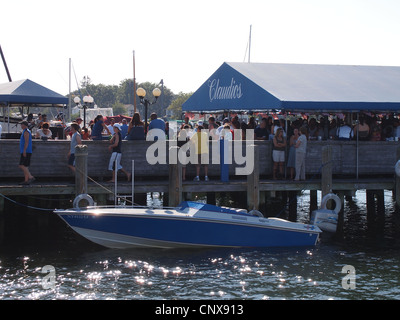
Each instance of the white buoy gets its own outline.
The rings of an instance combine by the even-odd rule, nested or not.
[[[87,202],[87,206],[93,206],[94,204],[94,202],[91,196],[87,194],[80,194],[74,199],[73,203],[73,207],[77,209],[81,209],[82,207],[79,205],[82,200],[85,200]]]
[[[322,198],[321,203],[321,208],[313,211],[311,218],[311,223],[319,227],[323,231],[327,232],[332,233],[336,232],[338,220],[338,215],[340,211],[342,206],[340,198],[336,195],[332,193],[329,193]],[[331,210],[326,208],[327,202],[332,199],[335,203],[335,209]]]
[[[395,165],[395,172],[398,177],[400,177],[400,160],[398,160]]]

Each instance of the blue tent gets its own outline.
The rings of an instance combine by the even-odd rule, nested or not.
[[[30,105],[44,107],[60,107],[68,104],[68,98],[61,95],[32,81],[28,79],[16,81],[0,84],[0,105],[7,106],[28,106]]]
[[[339,111],[343,112],[372,111],[387,111],[391,112],[400,110],[400,67],[382,66],[321,65],[303,64],[244,63],[229,63],[225,62],[182,106],[183,111],[202,112],[233,111],[259,111],[274,110],[329,112]]]

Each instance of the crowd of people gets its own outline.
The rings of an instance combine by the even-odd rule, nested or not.
[[[357,118],[348,115],[329,119],[327,116],[305,118],[301,117],[290,121],[283,118],[275,120],[271,117],[265,117],[257,122],[255,117],[250,117],[247,122],[240,120],[238,116],[232,118],[226,117],[218,119],[210,115],[207,122],[198,121],[194,125],[187,116],[176,134],[163,119],[159,119],[155,113],[151,114],[149,123],[145,125],[141,118],[139,113],[135,113],[130,121],[122,119],[121,123],[116,123],[113,117],[107,126],[101,114],[90,122],[88,128],[82,127],[82,119],[78,118],[71,124],[68,134],[71,143],[67,164],[71,171],[75,173],[75,146],[82,143],[82,140],[110,140],[109,149],[111,153],[108,169],[113,172],[111,182],[115,181],[115,168],[126,174],[128,182],[132,175],[121,166],[122,146],[122,140],[145,140],[147,134],[151,133],[153,129],[159,129],[157,135],[152,140],[172,138],[171,134],[183,144],[190,140],[196,144],[196,153],[198,160],[194,181],[199,181],[200,169],[203,163],[205,175],[204,179],[208,182],[208,168],[204,157],[208,155],[208,143],[203,143],[209,139],[245,140],[248,133],[247,129],[253,129],[254,134],[251,140],[272,140],[273,179],[305,180],[305,158],[308,140],[352,140],[357,139],[361,141],[397,141],[400,137],[400,120],[392,115],[381,118],[373,115],[361,113]],[[53,138],[46,115],[39,114],[36,120],[29,114],[27,120],[21,122],[22,133],[20,143],[20,150],[21,156],[19,165],[24,174],[24,181],[20,184],[29,184],[36,179],[29,172],[30,159],[32,152],[32,136],[45,140]],[[183,180],[187,169],[183,165]],[[34,136],[31,130],[36,128]]]

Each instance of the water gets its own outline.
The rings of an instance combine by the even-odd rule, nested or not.
[[[365,193],[360,192],[354,201],[345,204],[346,222],[351,221],[352,229],[345,229],[345,238],[341,240],[323,239],[316,247],[308,248],[274,249],[250,250],[246,249],[174,250],[120,250],[102,249],[83,240],[68,231],[59,233],[56,239],[51,238],[51,243],[37,245],[34,241],[16,245],[0,252],[0,299],[37,299],[44,300],[55,299],[78,300],[110,299],[115,300],[183,300],[218,300],[246,299],[253,300],[306,300],[310,299],[327,300],[339,300],[400,299],[400,273],[399,236],[390,192],[385,193],[386,208],[385,235],[372,233],[365,227]],[[306,220],[308,215],[308,195],[299,198],[299,220]],[[354,266],[355,278],[348,280],[349,275],[341,272],[344,266]],[[42,267],[51,265],[54,273],[42,273]],[[54,274],[54,282],[49,278]]]

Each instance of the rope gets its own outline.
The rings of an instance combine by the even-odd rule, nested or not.
[[[9,201],[17,205],[31,209],[43,211],[53,211],[56,209],[53,209],[41,208],[24,204],[16,201],[0,193],[0,196]]]
[[[118,197],[118,194],[117,194],[112,190],[108,188],[96,181],[92,178],[90,176],[86,175],[86,178],[94,183],[106,191],[111,194],[115,197]],[[128,200],[125,196],[125,201],[133,206],[140,206],[140,205],[130,200]],[[79,173],[83,173],[82,171],[77,168],[75,168]],[[85,190],[81,190],[81,193],[85,192],[83,191]]]
[[[0,196],[5,199],[19,206],[35,210],[44,211],[53,211],[56,209],[41,208],[33,206],[28,205],[14,200],[0,193]],[[86,175],[87,179],[91,181],[115,197],[117,196],[118,198],[118,195],[116,194],[110,189],[99,183],[92,178],[90,176]],[[53,201],[59,200],[57,199],[51,199],[41,198],[30,196],[28,197],[30,197],[48,201],[52,200]],[[139,206],[139,204],[137,204],[129,200],[125,197],[125,201],[130,204],[133,205]],[[81,172],[82,173],[79,169],[75,169]],[[81,190],[81,194],[83,191],[85,190]]]

